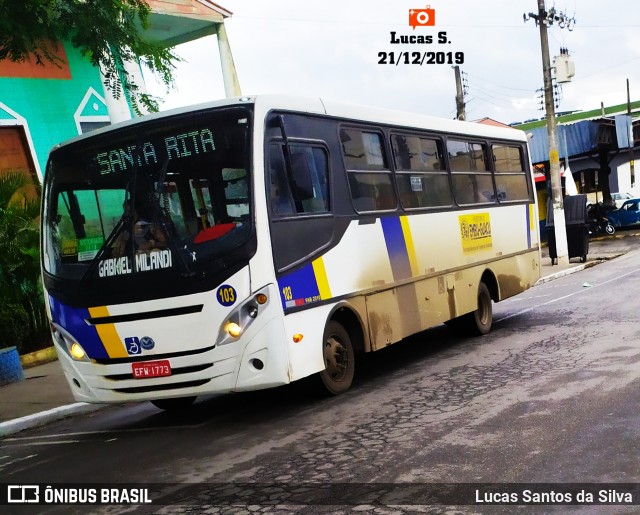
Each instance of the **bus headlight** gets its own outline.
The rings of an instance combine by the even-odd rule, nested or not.
[[[91,361],[82,346],[65,330],[57,324],[51,322],[52,335],[56,343],[65,350],[70,357],[76,361],[82,361],[87,362]]]
[[[265,310],[268,303],[268,294],[267,296],[268,287],[265,287],[238,306],[233,310],[222,324],[217,339],[216,345],[222,345],[234,342],[241,336],[259,315],[259,314]]]
[[[241,327],[236,323],[231,321],[227,323],[226,328],[227,333],[232,337],[235,338],[239,337],[242,331]]]
[[[82,347],[76,342],[73,342],[70,347],[69,350],[70,355],[76,360],[81,361],[86,357],[86,353]]]

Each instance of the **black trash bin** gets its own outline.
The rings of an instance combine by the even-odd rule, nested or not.
[[[581,262],[586,262],[589,246],[589,236],[587,220],[586,195],[575,195],[565,197],[563,203],[564,207],[568,252],[569,259],[579,257]],[[546,226],[549,252],[549,256],[553,264],[557,264],[557,253],[552,201],[549,199],[547,213],[547,222]]]

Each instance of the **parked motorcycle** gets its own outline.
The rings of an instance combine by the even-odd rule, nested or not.
[[[599,218],[590,221],[588,225],[589,235],[606,234],[611,235],[615,234],[615,228],[607,218],[603,216]]]
[[[606,210],[602,204],[598,202],[598,204],[587,206],[587,215],[589,235],[605,234],[612,235],[615,233],[615,228],[613,225],[605,215]]]

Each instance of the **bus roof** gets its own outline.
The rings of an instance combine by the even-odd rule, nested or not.
[[[418,114],[409,112],[335,101],[316,97],[267,94],[263,95],[234,97],[182,107],[147,115],[97,129],[88,133],[77,136],[54,146],[52,151],[73,142],[136,124],[219,107],[254,104],[258,112],[265,113],[276,109],[322,115],[358,121],[376,123],[465,135],[473,135],[494,138],[527,141],[526,134],[520,130],[486,125]]]

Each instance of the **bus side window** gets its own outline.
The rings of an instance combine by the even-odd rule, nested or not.
[[[440,141],[430,138],[420,137],[412,135],[400,135],[392,134],[391,142],[396,170],[396,180],[401,204],[406,208],[421,208],[450,206],[453,202],[447,173],[442,165],[441,158],[442,153]]]
[[[296,152],[291,155],[292,178],[291,182],[293,198],[295,202],[301,202],[313,198],[313,187],[311,179],[311,173],[306,156],[302,153]]]
[[[449,139],[446,144],[450,169],[452,174],[455,200],[461,205],[495,203],[497,199],[494,186],[492,174],[488,164],[486,144],[481,143]]]
[[[397,200],[391,173],[384,148],[382,134],[376,131],[370,131],[358,129],[340,129],[340,138],[344,161],[347,172],[350,191],[354,207],[357,212],[363,212],[381,210],[394,210],[397,206]]]
[[[530,199],[529,183],[527,173],[523,163],[522,153],[520,147],[494,144],[492,147],[492,152],[495,170],[495,178],[499,201],[518,201]]]
[[[329,211],[328,184],[328,160],[326,152],[322,147],[309,145],[295,144],[289,144],[291,173],[290,177],[287,176],[286,163],[284,156],[284,151],[281,144],[271,144],[270,149],[270,169],[269,173],[270,183],[270,201],[273,213],[277,215],[325,213]]]
[[[269,156],[269,200],[272,212],[276,215],[289,215],[294,213],[293,205],[286,177],[286,166],[281,144],[271,144]]]
[[[325,213],[329,211],[328,182],[328,159],[326,151],[321,147],[306,145],[291,145],[292,159],[292,190],[298,213]]]

